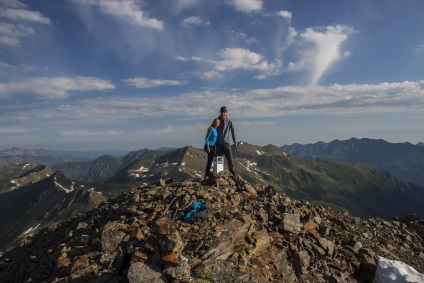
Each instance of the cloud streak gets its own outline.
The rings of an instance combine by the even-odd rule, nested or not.
[[[40,13],[36,11],[32,11],[25,9],[4,8],[0,7],[0,18],[4,18],[10,20],[16,21],[27,22],[46,24],[50,25],[51,23],[50,19],[44,16]]]
[[[302,58],[297,63],[291,62],[288,69],[290,71],[309,70],[311,74],[310,82],[311,86],[317,84],[325,72],[330,68],[332,64],[339,60],[347,54],[341,51],[341,46],[355,31],[352,27],[341,25],[333,25],[335,26],[330,26],[318,28],[308,28],[303,32],[299,34],[299,38],[303,41],[304,47],[300,51]]]
[[[292,19],[292,13],[289,11],[284,10],[280,11],[276,14],[284,18],[290,23]]]
[[[18,128],[21,123],[28,123],[37,122],[43,125],[47,123],[74,124],[106,124],[143,119],[158,118],[171,121],[175,119],[191,120],[202,119],[211,115],[211,106],[216,106],[216,114],[220,106],[225,105],[229,106],[231,116],[243,119],[280,117],[294,115],[311,115],[315,114],[344,115],[348,113],[366,113],[402,111],[408,109],[419,110],[424,108],[424,81],[414,82],[405,81],[398,83],[384,83],[372,85],[366,84],[362,85],[358,84],[321,86],[285,86],[272,89],[257,89],[238,94],[229,92],[200,92],[186,93],[170,97],[135,98],[116,97],[108,99],[86,99],[82,101],[41,110],[37,108],[27,109],[10,107],[6,108],[0,107],[0,120],[4,123],[15,123]]]
[[[137,78],[132,78],[123,80],[125,83],[132,87],[137,88],[152,88],[162,86],[172,86],[185,85],[189,82],[185,81],[171,80],[151,79],[140,77],[135,77]]]
[[[12,47],[20,45],[22,38],[34,35],[36,30],[30,25],[34,24],[38,24],[51,25],[51,20],[47,17],[36,11],[29,10],[25,4],[19,1],[0,1],[0,45],[10,46]]]
[[[99,131],[91,130],[83,130],[77,129],[79,130],[68,130],[60,131],[60,133],[62,136],[69,137],[73,137],[77,136],[81,137],[100,136],[113,136],[120,135],[124,132],[120,131],[112,130]]]
[[[244,48],[226,48],[217,53],[220,58],[220,60],[213,61],[213,60],[200,59],[194,56],[190,59],[179,56],[177,60],[185,62],[189,61],[206,62],[211,63],[215,69],[200,74],[200,77],[206,80],[209,79],[220,79],[224,77],[223,73],[237,70],[254,71],[261,73],[255,76],[256,79],[264,79],[270,76],[280,74],[282,67],[282,63],[277,60],[275,62],[271,63],[266,60],[265,56]]]
[[[235,7],[235,9],[241,12],[246,13],[259,12],[262,10],[263,4],[262,0],[228,0],[229,3]]]
[[[75,3],[81,4],[92,5],[100,9],[98,10],[104,14],[117,17],[125,21],[128,21],[134,24],[139,26],[146,27],[154,29],[162,30],[164,27],[163,21],[148,17],[145,12],[141,8],[141,1],[133,0],[104,0],[100,1],[96,0],[82,0]]]
[[[187,18],[183,20],[182,24],[187,27],[192,26],[210,25],[210,22],[206,20],[199,16],[194,16]]]
[[[69,97],[70,93],[77,92],[105,91],[115,89],[114,85],[108,81],[90,77],[55,77],[51,78],[47,77],[42,77],[40,78],[35,78],[20,82],[0,83],[0,96],[7,96],[16,94],[33,95],[39,98],[47,99],[56,98],[65,98]]]

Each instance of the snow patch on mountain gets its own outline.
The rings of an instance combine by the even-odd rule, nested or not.
[[[24,236],[26,234],[28,234],[36,230],[40,225],[39,223],[36,227],[32,227],[27,230],[24,232],[23,231]]]
[[[70,192],[74,191],[74,186],[73,188],[74,183],[73,181],[70,189],[68,189],[66,188],[60,184],[58,182],[56,178],[57,177],[54,177],[54,181],[55,185],[65,191],[66,193],[70,193]]]

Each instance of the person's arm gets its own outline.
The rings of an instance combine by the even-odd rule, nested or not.
[[[237,149],[238,144],[237,146],[237,143],[236,137],[235,130],[234,126],[231,120],[230,128],[232,136],[232,137],[234,143],[234,145]]]
[[[209,145],[208,140],[211,134],[212,130],[213,129],[209,130],[209,131],[206,136],[205,139],[207,150],[208,153],[210,153],[210,149]]]

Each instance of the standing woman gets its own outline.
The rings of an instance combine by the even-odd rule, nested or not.
[[[217,119],[214,119],[211,125],[207,130],[207,133],[205,139],[206,142],[204,148],[205,152],[208,154],[208,158],[205,173],[204,179],[206,179],[210,175],[210,171],[212,163],[214,157],[217,156],[215,147],[218,136],[217,130],[216,128],[220,125],[220,121],[219,118],[215,118]]]

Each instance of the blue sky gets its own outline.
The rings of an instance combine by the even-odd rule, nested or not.
[[[289,0],[145,0],[50,0],[36,1],[0,0],[0,149],[15,147],[74,150],[109,149],[134,150],[167,146],[203,146],[206,129],[217,115],[221,106],[226,105],[236,128],[238,140],[258,145],[327,142],[335,139],[364,138],[384,139],[390,142],[423,142],[424,124],[424,1],[418,0]]]

